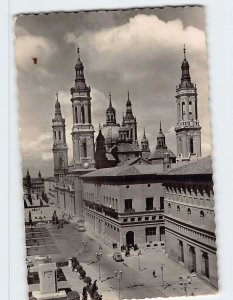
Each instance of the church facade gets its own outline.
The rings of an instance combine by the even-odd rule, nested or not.
[[[137,122],[132,110],[132,105],[129,94],[126,103],[126,113],[123,117],[121,126],[116,120],[116,111],[113,106],[110,93],[109,98],[109,106],[106,111],[106,124],[100,126],[95,145],[91,111],[91,88],[86,85],[83,67],[78,49],[78,58],[75,67],[75,83],[71,90],[71,99],[73,119],[72,136],[73,156],[71,161],[68,165],[67,147],[65,134],[65,120],[62,116],[58,95],[55,104],[55,116],[52,121],[53,134],[54,178],[53,188],[56,205],[76,217],[78,222],[86,222],[98,234],[104,235],[120,244],[138,244],[142,247],[151,247],[164,246],[167,254],[207,280],[217,287],[217,275],[213,195],[212,170],[207,170],[201,162],[201,128],[199,124],[197,110],[197,88],[192,84],[185,52],[181,68],[182,74],[176,96],[177,106],[177,123],[175,129],[177,141],[177,157],[167,146],[161,123],[157,137],[156,149],[151,151],[145,130],[139,147],[137,132]],[[196,164],[192,166],[194,162],[188,163],[196,157]],[[208,158],[205,162],[209,166]]]
[[[72,137],[73,154],[72,159],[68,165],[68,150],[66,140],[66,131],[65,118],[62,117],[62,109],[58,98],[58,94],[55,104],[55,115],[52,120],[53,138],[54,171],[55,181],[55,194],[58,205],[66,209],[80,218],[83,218],[84,211],[83,210],[82,187],[81,176],[96,169],[106,168],[123,165],[128,161],[139,161],[146,160],[148,164],[163,164],[167,168],[176,163],[176,155],[167,147],[165,136],[162,130],[161,121],[157,139],[157,143],[155,151],[151,151],[145,131],[139,147],[137,129],[138,125],[133,111],[129,91],[126,103],[126,110],[123,116],[121,125],[117,122],[115,109],[112,102],[112,96],[109,92],[109,105],[106,111],[106,123],[99,127],[99,131],[95,144],[94,137],[94,128],[92,124],[91,99],[91,87],[86,84],[83,64],[80,57],[80,52],[78,47],[77,60],[75,66],[75,78],[73,87],[70,89],[73,124],[71,133]],[[182,71],[181,82],[177,88],[177,124],[175,128],[177,140],[177,148],[178,160],[188,160],[193,157],[201,157],[201,128],[199,124],[197,112],[197,89],[191,81],[189,70],[189,66],[184,49],[184,59],[181,67]]]

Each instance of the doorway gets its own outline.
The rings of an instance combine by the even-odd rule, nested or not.
[[[190,246],[189,251],[189,260],[188,269],[192,274],[192,272],[196,272],[196,255],[195,248],[192,246]]]
[[[132,231],[128,231],[126,234],[126,244],[129,245],[134,245],[134,232]]]

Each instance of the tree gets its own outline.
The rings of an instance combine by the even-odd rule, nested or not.
[[[92,281],[90,277],[85,277],[84,279],[84,283],[88,284],[86,285],[89,286],[91,285],[91,281]]]
[[[82,298],[82,300],[88,300],[87,288],[85,287],[83,287]]]
[[[92,285],[90,290],[90,294],[92,298],[93,297],[95,293],[96,293],[98,289],[97,284],[96,285],[97,280],[95,280]]]
[[[86,275],[85,269],[84,271],[83,269],[79,271],[80,276],[84,279]]]

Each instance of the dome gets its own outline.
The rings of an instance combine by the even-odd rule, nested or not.
[[[144,135],[141,141],[143,143],[148,143],[148,140]]]
[[[165,136],[162,131],[160,131],[157,137],[158,138],[165,138]]]
[[[101,130],[106,142],[110,141],[115,142],[119,139],[119,131],[120,127],[119,126],[115,126],[107,125],[108,126],[103,126]]]
[[[189,68],[189,64],[187,60],[186,59],[185,57],[182,63],[182,68]]]
[[[115,112],[115,109],[111,106],[109,106],[106,111],[107,113],[110,112]]]
[[[57,100],[55,104],[55,107],[56,109],[60,109],[61,105],[60,107],[60,102]]]
[[[76,69],[83,69],[84,68],[82,63],[80,59],[78,58],[77,62],[75,66]]]

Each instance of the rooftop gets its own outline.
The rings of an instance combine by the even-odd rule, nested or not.
[[[211,156],[207,156],[207,157],[199,159],[195,161],[184,164],[181,167],[180,163],[176,164],[175,164],[174,168],[169,170],[169,171],[164,172],[164,174],[169,175],[213,175],[212,162]]]

